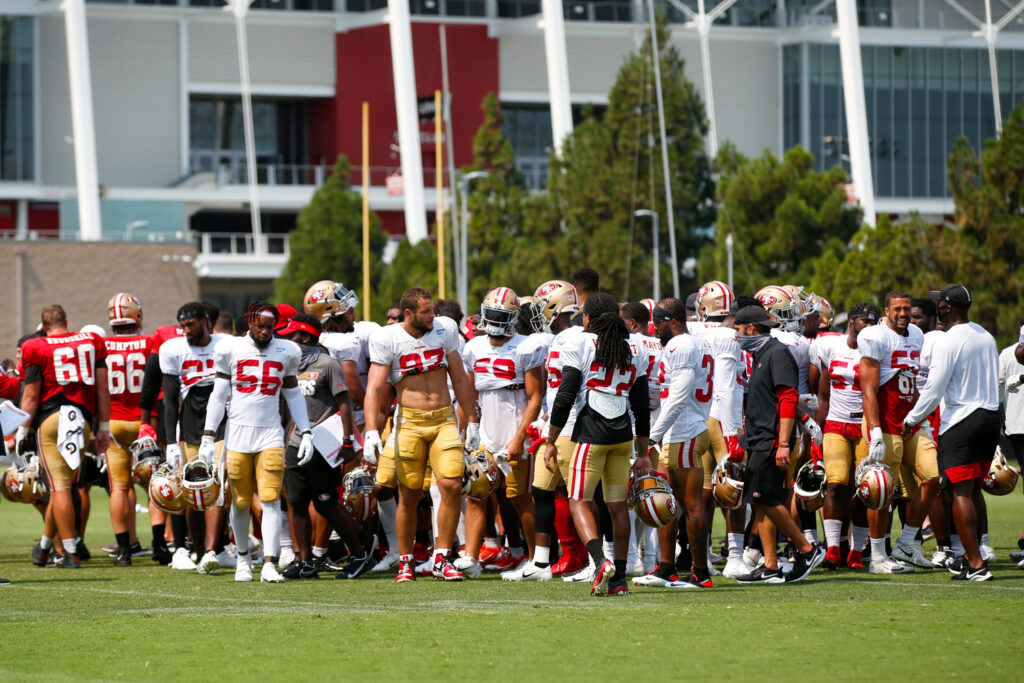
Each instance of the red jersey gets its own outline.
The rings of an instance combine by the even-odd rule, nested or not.
[[[22,345],[22,361],[26,380],[34,375],[32,368],[37,368],[41,376],[40,405],[60,396],[82,407],[92,416],[96,412],[96,368],[98,363],[105,360],[107,353],[102,339],[94,333],[69,332],[62,334],[30,339]]]
[[[139,421],[141,417],[140,401],[143,381],[147,361],[151,352],[152,338],[144,335],[121,336],[107,337],[103,339],[107,353],[108,384],[111,402],[110,420]]]

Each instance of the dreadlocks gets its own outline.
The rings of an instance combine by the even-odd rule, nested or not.
[[[279,318],[279,314],[276,308],[268,302],[264,301],[255,301],[250,304],[244,317],[247,323],[252,326],[254,320],[259,317],[265,315],[269,315],[273,317],[276,322]]]
[[[632,362],[632,353],[627,342],[628,331],[619,314],[619,307],[614,297],[605,292],[595,292],[589,296],[583,308],[583,313],[589,317],[589,325],[586,330],[597,335],[595,361],[603,367],[621,370],[627,370]]]

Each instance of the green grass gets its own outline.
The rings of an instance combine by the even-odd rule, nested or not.
[[[428,580],[397,586],[389,575],[344,582],[327,579],[278,585],[234,584],[231,572],[209,577],[157,567],[146,557],[129,569],[115,569],[110,559],[98,556],[75,573],[31,567],[28,554],[41,528],[39,516],[32,507],[4,502],[0,507],[0,574],[16,582],[0,592],[0,631],[5,655],[0,663],[0,680],[71,679],[130,680],[212,680],[230,678],[437,680],[442,678],[492,680],[542,679],[701,678],[761,680],[810,676],[844,679],[968,678],[973,679],[1021,679],[1023,662],[1015,641],[1024,618],[1024,574],[1007,559],[1024,521],[1024,500],[1017,495],[988,500],[994,541],[999,557],[993,568],[995,582],[963,585],[951,582],[947,570],[886,578],[859,573],[818,571],[796,585],[742,586],[720,577],[711,592],[634,588],[628,597],[590,599],[586,586],[560,582],[509,585],[492,576],[455,585]],[[104,493],[95,494],[87,541],[95,551],[111,537]]]

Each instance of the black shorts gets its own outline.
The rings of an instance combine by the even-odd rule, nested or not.
[[[988,472],[999,438],[1001,423],[998,411],[977,409],[961,421],[949,428],[938,437],[937,456],[942,485],[983,478]]]
[[[285,468],[284,481],[289,505],[296,509],[304,509],[313,501],[315,505],[337,503],[339,498],[337,489],[341,482],[340,469],[331,467],[319,453],[314,453],[311,461],[302,467],[297,464],[297,447],[289,446],[285,452]]]
[[[785,505],[786,499],[785,479],[787,473],[785,469],[780,469],[775,463],[775,448],[767,451],[757,451],[749,453],[747,464],[744,470],[743,504],[749,504],[771,506]]]

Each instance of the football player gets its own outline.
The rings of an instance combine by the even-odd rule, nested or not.
[[[923,332],[910,321],[911,296],[900,290],[892,290],[885,297],[885,315],[879,323],[863,331],[857,339],[861,355],[860,372],[864,411],[864,428],[869,440],[869,458],[874,462],[884,462],[901,482],[901,486],[911,500],[907,512],[907,519],[899,539],[892,547],[892,559],[886,551],[885,538],[891,523],[891,514],[888,510],[869,511],[871,554],[870,572],[875,573],[907,573],[916,567],[933,568],[933,564],[922,555],[921,542],[914,539],[938,492],[938,469],[936,448],[929,431],[917,428],[905,438],[902,434],[903,421],[918,399],[916,379],[923,342]]]
[[[297,466],[305,466],[313,458],[314,452],[306,404],[298,387],[297,374],[302,352],[294,342],[273,337],[279,318],[278,310],[266,302],[255,301],[248,307],[246,317],[249,328],[247,335],[220,339],[214,349],[215,378],[198,455],[211,469],[219,453],[214,441],[226,411],[229,426],[224,446],[227,476],[231,491],[230,519],[237,550],[236,582],[253,581],[252,565],[248,550],[250,511],[254,493],[258,495],[262,511],[261,526],[265,560],[261,572],[261,582],[283,582],[276,565],[280,548],[281,514],[280,494],[284,473],[284,430],[281,424],[279,401],[283,397],[300,437],[296,455]]]
[[[434,316],[432,295],[421,287],[405,291],[400,302],[404,317],[403,322],[378,329],[370,336],[370,365],[366,401],[369,406],[381,406],[386,383],[393,385],[397,393],[398,411],[395,427],[396,472],[400,491],[397,524],[400,559],[396,582],[414,581],[413,550],[418,504],[423,492],[424,476],[428,463],[442,495],[438,513],[438,546],[434,551],[434,576],[441,580],[460,581],[464,576],[451,564],[449,553],[453,547],[461,509],[461,492],[464,467],[463,445],[447,385],[449,376],[459,404],[470,407],[476,404],[476,396],[458,355],[459,335],[454,320]],[[375,410],[366,413],[367,430],[364,436],[364,456],[376,460],[383,447],[378,429],[380,417]],[[470,415],[467,426],[465,447],[474,450],[479,444],[479,424],[475,415]]]
[[[30,416],[51,494],[43,535],[33,552],[34,560],[41,556],[44,564],[53,546],[53,537],[59,532],[64,552],[59,568],[79,569],[76,517],[75,487],[86,445],[92,436],[94,420],[96,426],[95,439],[97,452],[106,452],[110,444],[109,424],[110,402],[106,363],[106,348],[98,334],[68,332],[66,312],[60,305],[50,305],[43,309],[41,319],[46,336],[29,339],[21,347],[24,386],[19,407]],[[28,434],[29,427],[20,427],[18,435],[19,444]]]
[[[557,467],[560,452],[557,443],[572,406],[576,405],[577,419],[572,436],[576,446],[570,467],[569,492],[573,518],[595,567],[590,595],[629,593],[626,578],[626,561],[630,531],[626,502],[635,424],[637,456],[633,468],[635,473],[646,473],[652,467],[647,453],[649,428],[649,404],[645,360],[639,349],[628,341],[628,331],[619,315],[617,301],[606,292],[591,293],[582,309],[584,330],[572,344],[561,348],[562,370],[561,383],[552,406],[544,456],[546,466],[551,472]],[[598,530],[594,491],[600,481],[611,518],[614,542],[614,563],[605,558]]]
[[[519,334],[514,331],[520,309],[518,296],[508,287],[499,287],[487,293],[481,305],[481,319],[476,336],[464,346],[462,357],[466,372],[476,392],[480,421],[480,446],[499,459],[506,459],[511,470],[505,476],[506,495],[519,519],[526,542],[529,560],[534,560],[534,504],[529,482],[533,471],[533,457],[525,451],[526,430],[539,416],[543,397],[543,367],[547,350],[546,338]],[[479,576],[480,566],[477,560],[484,533],[487,500],[469,499],[466,512],[466,555],[458,560],[456,566],[470,576]],[[520,562],[519,566],[502,573],[504,580],[548,580],[552,577],[546,556],[535,563]]]

